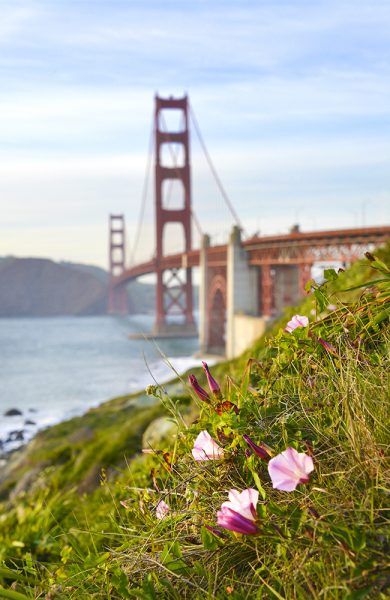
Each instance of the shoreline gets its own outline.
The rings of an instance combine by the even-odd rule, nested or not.
[[[145,387],[141,387],[137,390],[114,396],[91,405],[85,410],[77,411],[77,413],[66,415],[62,418],[57,419],[46,423],[39,422],[39,409],[31,408],[17,416],[22,420],[27,419],[29,415],[33,415],[32,420],[36,420],[35,424],[28,427],[34,427],[34,429],[27,430],[27,436],[24,436],[23,440],[13,440],[7,443],[3,438],[0,438],[0,480],[3,479],[3,472],[14,456],[18,456],[36,437],[39,433],[63,423],[79,418],[84,417],[88,413],[110,403],[118,403],[125,398],[130,402],[139,400],[141,404],[155,404],[157,401],[145,395]],[[210,355],[201,355],[197,351],[194,355],[170,358],[165,359],[166,364],[173,370],[173,377],[169,377],[158,381],[159,385],[174,384],[177,379],[182,377],[191,367],[199,367],[202,359],[207,361],[211,366],[226,359],[222,356]],[[179,372],[173,363],[180,363],[183,368]],[[3,419],[14,419],[14,416],[7,416],[3,415]],[[10,428],[7,435],[11,432],[15,431],[10,422]],[[26,433],[25,427],[22,432]],[[181,363],[189,363],[184,365]]]

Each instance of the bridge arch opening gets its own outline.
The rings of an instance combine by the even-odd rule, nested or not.
[[[161,145],[160,150],[160,163],[162,167],[173,168],[177,167],[178,168],[185,166],[185,146],[181,143],[166,143]]]
[[[175,108],[171,108],[168,110],[163,110],[159,112],[158,117],[158,126],[161,131],[165,132],[174,133],[183,132],[185,129],[185,120],[183,112],[183,109]]]
[[[214,352],[218,354],[224,354],[225,350],[226,320],[226,281],[222,276],[218,275],[211,282],[207,306],[209,318],[208,337],[208,348],[210,352]]]
[[[163,181],[162,188],[162,208],[168,210],[183,210],[185,207],[185,189],[183,183],[181,179],[167,179]]]

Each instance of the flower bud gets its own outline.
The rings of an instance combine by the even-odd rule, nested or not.
[[[210,403],[210,400],[209,395],[207,391],[201,387],[196,378],[195,375],[191,374],[190,376],[189,374],[188,380],[194,391],[200,399],[201,400],[205,402]]]
[[[203,368],[205,372],[211,392],[215,395],[219,395],[220,393],[220,387],[216,380],[213,378],[211,374],[208,366],[206,362],[202,361]]]

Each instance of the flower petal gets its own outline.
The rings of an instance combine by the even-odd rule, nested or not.
[[[160,500],[157,505],[156,508],[156,518],[160,520],[164,519],[170,512],[170,507],[162,500]]]
[[[218,525],[223,527],[226,529],[247,535],[252,535],[258,532],[258,528],[253,521],[244,517],[232,509],[223,505],[222,504],[221,510],[217,512],[217,521]]]
[[[305,327],[308,325],[309,321],[307,317],[299,314],[293,316],[286,326],[285,329],[286,332],[290,333],[294,330],[299,327]]]
[[[192,450],[193,457],[198,461],[209,460],[216,460],[222,458],[224,455],[224,450],[213,440],[208,432],[204,430],[205,431],[200,432],[195,441],[194,446]]]
[[[309,479],[309,473],[313,472],[314,466],[313,461],[311,457],[303,453],[298,453],[294,448],[288,447],[287,449],[272,459],[268,464],[268,469],[272,482],[274,488],[284,491],[293,491],[299,483],[307,483]]]

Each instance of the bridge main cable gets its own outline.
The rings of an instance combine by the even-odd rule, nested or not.
[[[144,218],[147,199],[148,190],[149,186],[149,177],[151,169],[151,165],[153,154],[154,132],[154,126],[153,117],[152,115],[151,127],[149,139],[147,160],[142,192],[141,201],[141,205],[139,213],[135,238],[130,256],[130,265],[134,264],[135,255],[139,241],[140,235],[141,230]]]
[[[208,151],[201,133],[200,128],[193,109],[191,104],[189,102],[190,115],[193,123],[200,143],[211,171],[214,177],[218,187],[224,200],[236,223],[240,229],[243,233],[245,232],[241,222],[226,191],[212,161]]]

